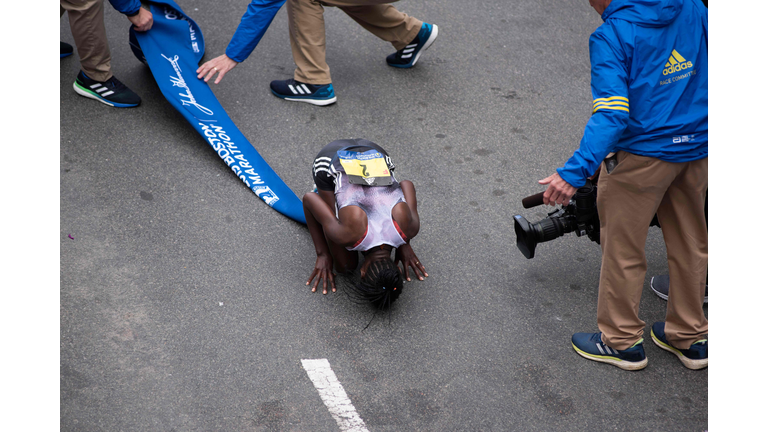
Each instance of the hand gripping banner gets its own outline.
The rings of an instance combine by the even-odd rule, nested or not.
[[[196,77],[196,70],[204,52],[204,40],[199,26],[183,12],[173,0],[149,0],[154,22],[153,26],[148,32],[135,32],[131,27],[130,38],[131,48],[139,59],[148,64],[155,79],[164,96],[186,119],[209,144],[232,170],[257,196],[274,209],[296,221],[306,224],[302,202],[271,168],[233,123],[207,84]]]

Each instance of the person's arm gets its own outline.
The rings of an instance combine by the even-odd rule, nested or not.
[[[417,208],[417,203],[415,187],[411,181],[407,180],[400,182],[400,185],[404,195],[406,203],[410,211],[410,217],[407,226],[401,227],[409,241],[417,235],[420,229],[420,221]]]
[[[109,0],[114,9],[123,14],[128,15],[136,15],[141,7],[141,3],[140,0]]]
[[[225,74],[247,58],[259,43],[275,16],[286,0],[252,0],[228,46],[224,54],[205,63],[197,69],[198,78],[204,78],[205,83],[218,73],[215,83],[217,84],[221,81]]]
[[[142,32],[151,29],[153,22],[153,17],[151,11],[142,8],[140,0],[110,0],[110,2],[115,9],[121,13],[125,14],[128,19],[134,26],[134,30]]]
[[[321,198],[319,194],[311,193],[306,193],[303,200],[305,216],[312,216],[319,225],[326,238],[336,244],[347,245],[357,240],[359,236],[353,228],[342,224],[337,218],[330,204]],[[320,246],[313,235],[313,239],[317,250]]]
[[[323,225],[318,219],[324,220],[328,224],[335,223],[330,220],[330,216],[336,219],[333,215],[329,216],[330,210],[329,206],[318,194],[312,193],[308,193],[304,195],[303,202],[304,211],[309,231],[318,256],[322,255],[326,255],[330,256],[330,252],[325,235]],[[315,217],[316,213],[320,217]]]
[[[567,204],[577,189],[585,184],[587,178],[593,175],[607,155],[612,152],[628,125],[631,104],[628,98],[628,86],[629,74],[626,66],[627,60],[623,51],[616,41],[611,28],[601,31],[602,27],[590,37],[590,55],[592,74],[593,113],[586,126],[579,148],[563,167],[557,169],[556,173],[538,182],[550,185],[544,195],[544,203],[552,205],[559,204]]]
[[[707,45],[707,51],[708,49],[708,9],[706,1],[704,2],[706,10],[704,12],[703,21],[703,25],[705,32],[704,31],[705,36],[705,40]]]
[[[314,202],[318,195],[314,193],[307,193],[304,197],[303,202],[305,217],[309,231],[315,247],[317,256],[315,266],[306,284],[309,285],[317,277],[312,287],[312,292],[315,292],[320,281],[323,280],[323,292],[327,294],[327,286],[329,282],[333,292],[336,290],[333,274],[333,259],[328,246],[322,226],[314,216],[313,208],[319,205],[328,205],[321,200],[320,204]]]
[[[241,20],[241,21],[226,50],[226,55],[233,60],[239,63],[245,60],[257,46],[279,10],[286,0],[252,0]]]
[[[408,239],[405,244],[397,248],[395,255],[395,264],[408,282],[411,280],[409,275],[408,268],[411,268],[415,276],[420,280],[428,276],[425,267],[421,263],[412,248],[410,244],[411,239],[417,235],[420,229],[420,221],[417,209],[417,202],[416,198],[415,187],[411,181],[406,180],[399,183],[401,188],[410,212],[407,222],[401,228]],[[402,269],[399,267],[402,263]]]
[[[350,244],[359,239],[361,233],[357,232],[350,226],[345,226],[337,219],[334,211],[335,203],[335,196],[333,192],[320,190],[319,194],[313,193],[304,194],[303,205],[307,225],[315,247],[317,256],[315,267],[308,281],[307,286],[317,276],[318,280],[314,283],[312,291],[315,291],[320,280],[323,279],[323,293],[327,293],[327,283],[330,282],[333,291],[335,292],[335,282],[333,276],[333,258],[326,239],[338,245],[345,245]]]

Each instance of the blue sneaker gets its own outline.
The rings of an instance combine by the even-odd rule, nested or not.
[[[80,71],[73,85],[74,90],[79,94],[85,97],[97,100],[109,106],[124,108],[129,107],[135,107],[139,105],[141,101],[140,97],[132,91],[116,78],[114,76],[104,82],[98,82],[86,76],[83,71]]]
[[[73,54],[73,47],[69,44],[60,41],[60,58],[63,58],[69,56]]]
[[[655,322],[652,326],[651,331],[652,339],[655,344],[661,348],[674,354],[678,357],[685,367],[694,370],[702,369],[708,366],[708,348],[707,339],[703,339],[695,342],[689,349],[678,349],[672,346],[667,340],[664,332],[665,322]]]
[[[332,104],[336,102],[336,96],[332,84],[320,85],[305,84],[291,79],[286,80],[275,80],[270,83],[271,90],[274,95],[284,100],[304,102],[319,106],[324,106]]]
[[[647,367],[647,360],[642,343],[644,339],[641,339],[631,347],[625,350],[617,350],[610,347],[603,343],[601,339],[601,332],[596,333],[577,333],[572,336],[572,344],[577,353],[583,357],[591,360],[610,364],[625,370],[639,370]]]
[[[393,67],[402,68],[411,68],[416,64],[421,54],[432,45],[438,35],[438,26],[425,23],[423,23],[421,30],[413,41],[402,49],[390,55],[386,58],[387,64]]]

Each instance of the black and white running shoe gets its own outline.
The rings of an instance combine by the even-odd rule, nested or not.
[[[80,71],[73,85],[74,90],[79,94],[85,97],[97,100],[107,105],[115,107],[135,107],[139,105],[141,101],[140,97],[113,76],[105,82],[99,82],[91,79]]]
[[[423,23],[421,30],[413,41],[402,49],[390,55],[386,58],[387,64],[393,67],[402,68],[410,68],[415,65],[423,52],[430,47],[438,35],[438,26],[425,23]]]
[[[336,102],[336,96],[332,84],[318,85],[307,84],[296,81],[292,79],[286,80],[275,80],[270,83],[270,89],[274,95],[284,100],[304,102],[319,106],[329,105]]]

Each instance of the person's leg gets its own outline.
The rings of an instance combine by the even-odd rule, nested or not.
[[[103,0],[60,0],[60,10],[67,10],[70,23],[71,30],[80,59],[82,71],[92,80],[103,82],[112,77],[110,48],[108,44],[103,15]]]
[[[662,299],[667,300],[668,298],[670,281],[669,274],[664,274],[651,277],[650,286],[653,292]],[[704,208],[704,212],[705,220],[708,226],[708,192],[705,193]],[[704,304],[708,304],[708,274],[705,287]]]
[[[661,202],[657,213],[666,244],[670,277],[667,311],[664,331],[667,341],[676,348],[687,349],[695,342],[704,338],[708,331],[708,322],[702,307],[704,301],[707,273],[708,251],[708,240],[705,206],[707,193],[708,161],[706,157],[702,160],[684,163],[685,167],[672,183]]]
[[[602,339],[605,344],[617,350],[626,350],[642,338],[645,324],[639,317],[639,306],[646,270],[645,245],[649,225],[668,186],[675,177],[674,165],[652,158],[643,157],[623,152],[618,152],[619,163],[610,174],[603,168],[599,178],[597,203],[601,227],[600,237],[603,254],[599,286],[597,315],[599,329],[603,334]]]
[[[298,82],[317,85],[331,84],[330,70],[325,60],[326,43],[325,38],[325,26],[323,14],[323,6],[318,0],[287,0],[287,8],[291,48],[296,67],[293,78]]]
[[[70,45],[64,42],[60,41],[60,58],[63,58],[69,56],[73,53],[73,47]],[[63,16],[65,12],[65,9],[60,5],[60,17],[64,17]]]
[[[392,4],[383,4],[374,0],[325,0],[324,3],[338,7],[369,32],[383,40],[391,43],[397,51],[402,49],[416,38],[422,26],[423,22],[413,17],[399,11]]]

